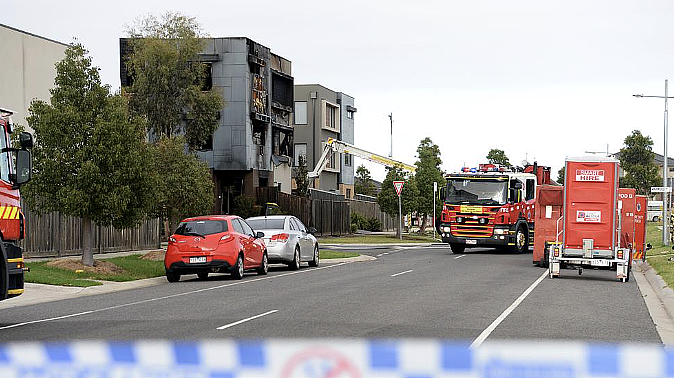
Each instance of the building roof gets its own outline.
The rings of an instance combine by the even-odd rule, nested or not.
[[[28,32],[24,31],[20,29],[16,28],[0,23],[0,27],[2,27],[24,34],[34,37],[38,38],[55,43],[62,45],[67,47],[71,45],[64,43],[48,38]]]

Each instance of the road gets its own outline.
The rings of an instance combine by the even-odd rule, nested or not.
[[[581,278],[575,271],[565,270],[561,279],[541,278],[545,271],[531,265],[531,255],[506,254],[483,250],[469,250],[463,255],[452,255],[447,248],[427,248],[407,247],[401,250],[376,250],[369,253],[378,257],[376,261],[336,264],[323,263],[319,268],[305,267],[295,273],[280,267],[271,269],[268,277],[249,274],[240,282],[223,275],[216,275],[204,281],[187,276],[177,283],[8,309],[0,311],[0,338],[4,341],[98,339],[108,340],[238,338],[305,338],[328,337],[387,338],[442,338],[477,342],[502,339],[561,339],[591,341],[661,343],[635,281],[620,283],[614,280],[612,272],[586,270]],[[16,324],[18,318],[28,324]]]

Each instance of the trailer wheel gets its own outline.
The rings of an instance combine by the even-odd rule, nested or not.
[[[549,266],[549,253],[547,249],[547,247],[544,252],[544,255],[540,262],[540,266],[544,268],[548,268]]]
[[[518,253],[523,253],[528,252],[528,247],[529,243],[528,238],[528,233],[524,226],[519,226],[517,230],[515,237],[515,251]]]
[[[465,249],[465,245],[462,244],[452,243],[451,242],[450,246],[452,253],[456,254],[460,254],[464,253]]]
[[[631,263],[629,267],[628,265],[627,276],[625,280],[625,282],[629,282],[631,275]]]

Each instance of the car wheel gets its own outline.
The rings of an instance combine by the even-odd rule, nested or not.
[[[267,254],[265,251],[262,258],[261,264],[257,271],[258,275],[266,275],[268,272],[268,259]]]
[[[524,227],[520,226],[517,230],[515,237],[515,251],[518,253],[523,253],[528,252],[528,236],[526,231]]]
[[[309,261],[309,266],[313,267],[317,267],[319,264],[319,249],[317,244],[314,249],[314,251],[313,260]]]
[[[450,246],[452,253],[456,254],[460,254],[464,252],[465,250],[465,245],[454,243],[453,242]]]
[[[199,279],[204,280],[208,278],[209,272],[198,272],[197,275]]]
[[[168,281],[169,282],[174,283],[172,282],[177,282],[180,280],[180,276],[182,276],[178,273],[166,271],[166,277]]]
[[[299,246],[296,246],[293,259],[289,264],[290,271],[291,270],[296,270],[300,269],[300,250]]]
[[[239,280],[243,278],[244,274],[244,268],[243,259],[242,255],[238,255],[237,261],[232,272],[232,277]]]

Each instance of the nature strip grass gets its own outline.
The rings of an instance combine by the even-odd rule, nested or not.
[[[325,250],[320,250],[320,254],[319,255],[320,259],[324,259],[325,260],[329,259],[346,258],[356,257],[360,255],[358,253],[350,252],[337,251]]]

